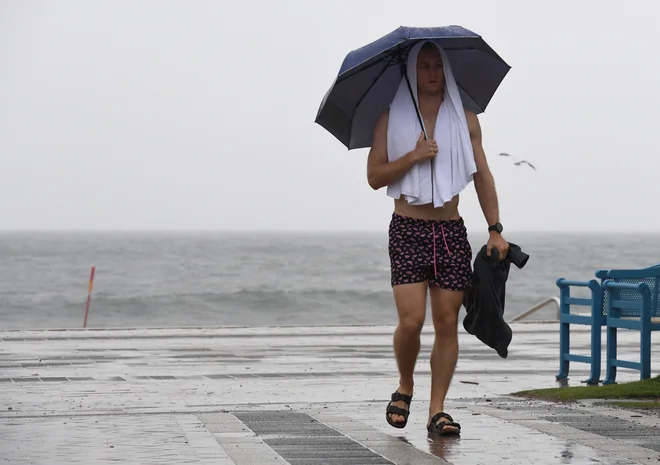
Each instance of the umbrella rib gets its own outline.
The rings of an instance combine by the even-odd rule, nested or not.
[[[361,73],[368,69],[381,63],[386,62],[387,64],[386,68],[395,64],[401,61],[401,59],[405,60],[406,55],[401,55],[401,52],[407,52],[406,48],[401,48],[393,51],[387,51],[386,53],[387,59],[381,59],[363,67],[353,74],[348,75],[346,74],[355,69],[355,67],[347,70],[337,79],[337,83],[341,83],[343,81],[352,77],[356,74]]]
[[[484,110],[475,98],[468,92],[465,89],[457,80],[455,80],[457,87],[459,87],[474,103],[481,111],[485,111]]]
[[[362,95],[354,107],[352,112],[350,122],[354,121],[355,114],[357,110],[366,96],[368,94],[388,68],[395,64],[396,64],[396,60],[390,59],[386,66],[384,66],[380,72],[366,90]],[[350,124],[348,138],[349,144],[352,137],[353,124]]]

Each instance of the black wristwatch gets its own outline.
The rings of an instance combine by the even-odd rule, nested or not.
[[[488,231],[490,232],[494,231],[501,234],[503,230],[503,227],[501,223],[498,222],[488,227]]]

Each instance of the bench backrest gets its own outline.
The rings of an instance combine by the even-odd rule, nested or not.
[[[656,265],[648,268],[633,270],[599,270],[595,276],[601,280],[601,284],[606,280],[615,282],[635,284],[643,282],[648,286],[651,292],[651,317],[660,317],[660,265]],[[641,302],[642,298],[639,292],[625,289],[619,289],[614,292],[618,293],[618,299],[637,302]],[[640,311],[629,309],[621,309],[621,316],[625,317],[640,318]],[[606,312],[609,292],[603,296],[603,305],[602,310],[604,316]]]

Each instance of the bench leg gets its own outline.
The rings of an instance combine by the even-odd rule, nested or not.
[[[601,357],[601,327],[598,321],[593,321],[591,328],[591,370],[590,377],[585,382],[590,385],[596,385],[600,383]]]
[[[565,355],[569,354],[570,346],[570,325],[567,323],[560,322],[560,366],[558,374],[556,376],[556,380],[565,379],[568,377],[569,369],[569,361],[565,359]]]
[[[640,339],[640,360],[641,364],[640,375],[640,380],[649,379],[651,376],[651,331],[646,328],[642,327],[640,331],[641,335]]]
[[[607,339],[606,362],[606,377],[602,384],[614,384],[616,379],[616,374],[617,368],[614,362],[617,357],[617,328],[607,326]]]

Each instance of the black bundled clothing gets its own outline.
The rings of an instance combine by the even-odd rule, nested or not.
[[[490,347],[496,350],[500,357],[506,358],[508,354],[508,347],[512,338],[512,330],[503,318],[505,303],[505,289],[510,269],[512,263],[521,269],[525,266],[529,256],[523,252],[518,245],[509,242],[509,250],[505,259],[499,262],[496,248],[491,251],[491,258],[487,254],[487,247],[483,246],[475,258],[472,282],[465,293],[463,304],[467,312],[463,325],[466,331],[476,337]]]

